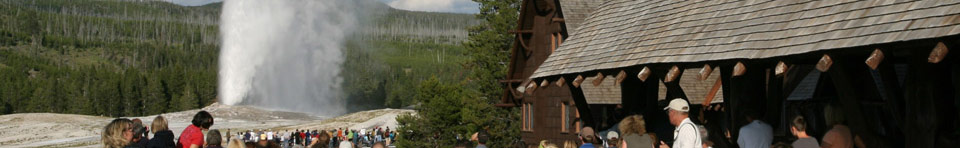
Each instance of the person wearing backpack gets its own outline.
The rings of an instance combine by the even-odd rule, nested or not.
[[[689,110],[690,108],[688,103],[685,99],[677,98],[672,100],[671,100],[669,104],[664,110],[668,110],[668,114],[670,121],[670,123],[676,127],[674,131],[674,142],[672,147],[677,148],[702,148],[702,140],[699,131],[698,126],[689,119]],[[663,148],[669,148],[669,146],[661,140],[659,148]]]

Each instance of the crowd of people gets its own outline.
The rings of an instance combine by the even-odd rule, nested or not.
[[[212,115],[205,111],[199,111],[193,118],[191,125],[184,129],[179,138],[175,140],[173,132],[169,129],[166,119],[162,116],[155,117],[149,128],[144,125],[141,120],[121,118],[115,119],[105,126],[101,136],[102,143],[105,148],[172,148],[177,147],[188,148],[219,147],[220,135],[218,130],[208,130],[214,123]],[[148,137],[150,132],[155,133],[153,138]]]
[[[372,129],[345,129],[341,128],[328,130],[305,130],[297,129],[292,131],[288,130],[279,131],[271,130],[249,130],[241,132],[231,133],[228,130],[228,134],[234,134],[239,141],[250,143],[258,143],[262,141],[278,144],[281,148],[305,147],[360,147],[372,147],[377,144],[390,145],[395,141],[397,134],[395,131],[391,131],[389,127],[383,128],[377,127]]]
[[[179,138],[175,138],[163,116],[156,116],[149,128],[138,119],[118,118],[106,125],[101,137],[104,147],[109,148],[219,148],[226,138],[228,148],[347,148],[366,147],[381,148],[392,144],[398,135],[389,128],[355,129],[308,130],[304,129],[288,130],[249,130],[232,133],[228,128],[224,139],[219,130],[209,128],[214,124],[212,115],[205,111],[200,111],[193,118],[190,125],[184,129]],[[600,135],[591,127],[583,127],[578,135],[579,143],[568,141],[563,144],[565,148],[654,148],[711,148],[714,143],[708,139],[707,128],[692,121],[689,116],[690,108],[686,99],[672,99],[665,110],[668,115],[669,123],[674,126],[671,144],[661,141],[647,132],[644,117],[640,115],[627,116],[620,121],[616,130],[606,131],[604,135]],[[842,114],[835,111],[834,106],[827,106],[825,113],[832,128],[824,134],[821,143],[807,133],[807,123],[803,116],[795,116],[790,123],[790,131],[797,139],[790,144],[773,143],[773,128],[768,124],[760,120],[756,112],[746,112],[745,117],[747,124],[741,127],[735,143],[740,147],[749,148],[783,147],[806,148],[851,148],[855,145],[863,147],[858,137],[852,135],[849,128],[844,125]],[[486,142],[490,135],[482,131],[473,134],[470,141],[474,141],[477,148],[486,148]],[[543,148],[554,148],[558,145],[543,140],[538,147]],[[457,147],[466,147],[473,143],[457,145]],[[726,139],[731,139],[729,131],[726,131]],[[148,136],[151,131],[154,137]]]
[[[565,148],[690,148],[713,148],[714,142],[709,140],[707,128],[692,122],[689,115],[690,107],[686,100],[677,98],[670,101],[668,106],[664,109],[668,115],[669,123],[674,126],[673,137],[667,138],[673,140],[672,144],[661,141],[646,131],[646,123],[642,115],[632,115],[624,117],[614,130],[605,131],[606,134],[600,135],[591,127],[582,127],[578,136],[579,142],[567,141],[561,144]],[[773,128],[767,123],[760,120],[756,111],[747,111],[744,116],[747,123],[740,128],[736,141],[728,141],[742,148],[768,148],[772,147],[783,148],[850,148],[863,146],[857,137],[851,134],[850,129],[844,125],[843,115],[839,112],[831,111],[837,105],[827,106],[825,115],[831,128],[823,137],[823,141],[818,142],[817,139],[807,134],[807,122],[802,115],[794,116],[789,124],[791,133],[796,139],[791,144],[781,143],[774,143]],[[560,145],[544,140],[536,147],[541,148],[559,148]],[[732,139],[728,130],[725,135],[727,140]]]
[[[213,116],[205,111],[199,111],[193,118],[190,125],[183,130],[179,138],[174,138],[174,134],[168,127],[167,120],[162,116],[155,117],[150,127],[146,127],[144,123],[138,119],[117,118],[105,126],[101,136],[102,145],[106,148],[222,148],[225,141],[228,148],[352,148],[363,147],[384,148],[393,143],[399,133],[391,131],[389,127],[368,129],[358,129],[306,130],[281,131],[273,130],[250,130],[242,132],[231,133],[229,129],[223,134],[217,129],[210,129],[214,122]],[[152,131],[153,137],[148,137]]]

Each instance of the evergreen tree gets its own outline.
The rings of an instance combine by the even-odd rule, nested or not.
[[[509,33],[510,30],[515,30],[518,18],[520,4],[520,0],[473,0],[480,3],[480,14],[475,15],[480,19],[483,20],[483,24],[469,28],[470,32],[469,41],[463,44],[468,48],[468,54],[473,58],[466,64],[471,67],[470,79],[474,80],[474,84],[482,94],[482,96],[490,100],[494,100],[502,95],[502,88],[498,81],[505,78],[509,61],[509,51],[515,37],[514,34]]]
[[[462,100],[467,96],[463,95],[464,91],[462,87],[440,82],[435,76],[431,78],[421,82],[417,89],[416,94],[417,101],[421,103],[419,107],[416,107],[417,115],[402,115],[397,118],[400,127],[397,131],[409,131],[411,132],[399,134],[397,145],[399,147],[414,147],[452,146],[458,143],[456,135],[469,135],[470,129],[463,125],[463,121],[461,117]],[[438,139],[432,138],[437,136],[442,137]]]
[[[179,110],[183,110],[194,109],[199,108],[198,103],[198,98],[191,85],[192,84],[187,84],[184,88],[180,96],[175,99],[176,104],[176,107],[171,107]],[[172,105],[175,103],[171,103]]]
[[[152,78],[142,77],[147,83],[146,87],[144,91],[144,98],[142,99],[146,101],[145,108],[146,106],[146,114],[150,115],[163,113],[167,112],[167,109],[176,110],[169,107],[169,99],[163,93],[162,85],[159,79]]]
[[[32,99],[30,104],[28,112],[51,112],[50,108],[51,106],[51,99],[49,95],[50,94],[48,90],[46,88],[42,87],[38,87],[33,90],[33,92],[31,98]]]
[[[456,84],[447,84],[433,78],[420,82],[416,97],[420,105],[416,107],[417,115],[404,115],[397,118],[400,127],[397,131],[410,131],[399,135],[398,147],[417,147],[450,146],[455,145],[458,136],[469,135],[480,130],[486,130],[490,135],[487,147],[515,147],[515,143],[519,137],[519,124],[513,121],[519,121],[519,114],[513,109],[503,109],[492,106],[498,101],[502,91],[501,85],[498,80],[505,78],[510,46],[515,36],[507,32],[515,28],[520,0],[473,0],[479,3],[481,12],[476,16],[483,21],[483,24],[470,28],[469,42],[464,43],[471,58],[466,64],[471,72],[467,80]]]

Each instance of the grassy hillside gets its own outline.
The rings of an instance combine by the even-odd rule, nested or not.
[[[199,108],[216,100],[217,62],[219,49],[218,24],[220,3],[196,7],[186,7],[164,2],[149,2],[106,0],[0,0],[0,85],[0,113],[50,112],[113,116],[137,116]],[[363,18],[364,26],[346,44],[343,74],[346,81],[344,88],[354,109],[377,108],[386,105],[397,107],[409,105],[411,90],[419,80],[435,75],[445,79],[457,79],[462,77],[456,72],[465,56],[459,43],[467,38],[465,28],[478,22],[472,15],[402,11],[380,5],[369,8],[370,17]]]

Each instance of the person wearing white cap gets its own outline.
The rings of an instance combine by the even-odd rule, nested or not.
[[[619,134],[615,131],[609,131],[611,132],[607,132],[607,136],[606,137],[608,141],[607,146],[608,147],[613,148],[617,148],[620,141]]]
[[[668,114],[670,123],[676,127],[674,131],[674,142],[672,146],[676,148],[702,148],[701,141],[701,137],[699,134],[699,130],[696,124],[692,122],[689,118],[689,106],[687,101],[680,98],[672,99],[669,104],[664,110],[668,110]],[[668,148],[671,147],[667,145],[662,140],[659,147],[662,148]]]

